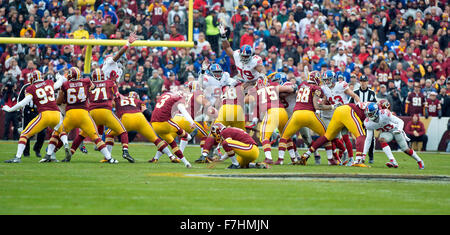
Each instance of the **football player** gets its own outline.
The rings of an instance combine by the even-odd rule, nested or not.
[[[95,89],[91,90],[88,97],[89,103],[89,113],[97,126],[106,126],[119,135],[122,143],[122,157],[132,163],[136,162],[130,155],[128,151],[128,135],[127,131],[117,116],[112,112],[113,104],[113,99],[119,94],[115,82],[111,80],[106,80],[103,71],[97,67],[92,73],[92,80],[95,85]],[[74,154],[76,150],[87,135],[83,130],[75,139],[72,144],[71,153]],[[110,150],[108,143],[112,140],[114,141],[113,137],[107,136],[105,140],[108,150]]]
[[[253,112],[254,116],[253,123],[257,123],[258,119],[262,119],[262,122],[260,126],[260,142],[262,143],[265,156],[264,162],[268,164],[274,164],[271,153],[271,143],[270,139],[275,129],[283,130],[288,120],[288,114],[279,96],[279,93],[295,93],[295,86],[280,86],[279,80],[287,76],[283,73],[278,73],[273,76],[268,77],[265,82],[261,77],[257,82],[254,89],[249,92],[256,101],[255,111]]]
[[[259,155],[259,149],[256,143],[250,135],[241,129],[233,127],[226,127],[221,123],[216,123],[211,126],[211,132],[216,142],[220,143],[226,152],[221,158],[220,161],[223,161],[230,157],[232,163],[227,169],[252,168],[268,168],[267,164],[261,163],[255,163],[255,162]]]
[[[178,94],[174,92],[164,92],[157,101],[157,103],[151,117],[151,124],[155,132],[159,136],[169,144],[172,149],[173,153],[184,163],[187,168],[191,168],[191,164],[189,162],[184,156],[174,139],[175,134],[181,138],[185,138],[188,142],[192,137],[172,120],[172,115],[175,111],[176,107],[184,117],[190,123],[192,128],[195,128],[195,122],[189,114],[184,104],[182,94]]]
[[[101,68],[107,80],[112,80],[116,82],[118,85],[123,72],[122,67],[118,62],[119,58],[130,48],[132,43],[137,40],[137,35],[133,32],[131,32],[126,45],[121,48],[115,55],[108,55],[105,59],[103,63]]]
[[[349,97],[351,97],[356,103],[360,102],[359,97],[349,88],[348,84],[344,81],[337,81],[335,74],[331,70],[327,70],[322,77],[322,84],[321,88],[326,98],[326,102],[337,107],[349,103]],[[340,157],[343,153],[342,165],[349,159],[347,149],[353,149],[348,135],[348,132],[344,127],[337,137],[332,141],[333,145],[333,151],[337,146],[341,151]],[[321,110],[322,118],[326,125],[328,126],[331,120],[334,110]],[[344,146],[340,139],[341,134],[347,146]]]
[[[198,81],[190,81],[188,84],[189,92],[186,98],[186,107],[189,114],[195,123],[195,128],[192,128],[188,120],[181,114],[176,114],[173,120],[176,123],[184,130],[192,136],[193,138],[192,134],[196,128],[198,131],[198,135],[201,139],[200,144],[201,150],[202,152],[204,145],[206,137],[207,139],[209,129],[205,122],[195,122],[197,115],[202,115],[202,110],[207,110],[211,104],[200,89]],[[183,153],[188,142],[186,138],[181,138],[180,143],[180,149]]]
[[[364,159],[362,153],[364,146],[365,136],[365,132],[361,120],[365,120],[366,116],[364,111],[367,104],[363,102],[359,102],[358,104],[349,103],[349,104],[342,105],[336,108],[334,112],[325,134],[314,141],[309,150],[302,155],[299,162],[301,165],[305,165],[311,153],[324,144],[333,139],[345,128],[356,137],[356,159],[352,162],[352,166],[363,167],[368,167],[363,163]]]
[[[404,131],[403,132],[404,123],[401,119],[392,114],[389,110],[385,109],[380,109],[376,103],[369,103],[365,109],[365,113],[367,117],[364,122],[364,124],[367,130],[367,136],[364,144],[363,157],[366,155],[370,146],[370,140],[371,140],[375,130],[381,131],[378,140],[384,152],[387,156],[390,161],[385,164],[390,168],[397,168],[398,164],[392,153],[391,149],[388,143],[395,139],[401,150],[403,151],[417,161],[419,169],[424,169],[424,163],[414,150],[410,148],[407,143],[409,140]]]
[[[82,79],[80,69],[73,67],[68,70],[67,77],[68,81],[64,82],[59,93],[57,104],[60,105],[64,103],[67,104],[65,109],[66,111],[62,127],[59,128],[58,131],[54,132],[50,142],[56,146],[58,141],[57,137],[59,133],[68,133],[75,128],[80,128],[90,139],[94,141],[98,149],[107,161],[105,162],[114,164],[119,162],[117,160],[111,157],[111,153],[107,149],[105,144],[98,135],[97,127],[88,111],[88,95],[90,91],[96,88],[95,84],[88,78]],[[71,155],[65,158],[62,162],[69,162],[71,159]],[[52,153],[54,148],[52,147]],[[50,151],[50,144],[49,149]]]
[[[136,131],[144,137],[149,141],[153,143],[157,146],[158,150],[156,154],[157,159],[164,154],[163,153],[167,154],[171,160],[174,160],[175,158],[168,148],[168,144],[160,139],[156,134],[146,119],[142,112],[146,108],[144,102],[139,99],[139,95],[135,92],[131,91],[128,96],[124,96],[120,94],[114,98],[114,101],[117,114],[124,126],[126,130],[131,131]],[[106,133],[109,138],[106,141],[106,145],[110,146],[111,150],[114,143],[114,137],[120,135],[119,132],[114,131],[113,129],[109,129]],[[151,160],[150,160],[150,162],[156,162]]]
[[[288,115],[288,119],[291,118],[294,112],[294,108],[296,104],[296,98],[297,94],[296,92],[288,93],[284,92],[280,92],[280,99],[284,106],[286,110]],[[287,149],[290,155],[291,161],[294,165],[296,162],[296,158],[299,157],[296,147],[296,145],[292,137],[287,141]],[[286,76],[284,73],[278,73],[271,79],[275,82],[277,78],[281,86],[293,87],[297,88],[294,82],[288,81]],[[301,127],[299,132],[305,144],[309,147],[312,143],[312,139],[310,131],[307,127]],[[278,160],[273,164],[278,165],[282,165],[284,162],[284,158],[278,158]],[[320,159],[321,158],[317,150],[314,155]],[[305,65],[305,73],[309,75],[307,68]],[[283,129],[279,129],[280,133]],[[267,76],[271,78],[271,75]],[[283,74],[279,76],[278,74]]]
[[[234,60],[238,73],[240,77],[240,81],[247,85],[243,88],[247,88],[248,85],[254,85],[259,77],[264,77],[265,73],[265,69],[262,63],[262,59],[258,56],[254,55],[253,49],[251,45],[243,45],[239,50],[233,51],[230,45],[226,35],[225,27],[221,23],[218,27],[220,32],[220,35],[222,39],[222,46],[228,56]]]
[[[324,123],[317,115],[315,111],[323,109],[329,109],[333,108],[332,105],[325,105],[318,102],[318,101],[323,95],[320,86],[320,75],[315,75],[319,73],[314,73],[309,78],[309,82],[302,82],[297,89],[297,94],[296,103],[292,117],[290,118],[282,132],[279,147],[279,159],[284,159],[284,155],[287,145],[287,140],[303,127],[307,127],[321,136],[325,135],[326,128]],[[326,147],[328,159],[332,159],[333,157],[331,147],[331,143],[327,143]]]
[[[56,102],[54,90],[59,89],[62,85],[65,79],[64,77],[59,74],[55,75],[58,79],[56,83],[51,80],[44,80],[43,76],[40,71],[36,70],[32,72],[30,81],[31,85],[27,87],[25,97],[22,101],[11,107],[4,105],[2,110],[8,112],[14,112],[22,108],[26,105],[32,102],[37,106],[38,115],[31,121],[21,133],[18,144],[17,152],[15,158],[7,160],[4,163],[20,163],[26,144],[29,138],[48,127],[52,128],[56,130],[60,128],[63,122],[63,118]],[[66,151],[66,156],[70,155],[68,140],[67,135],[64,133],[59,137],[62,141]],[[44,158],[47,160],[41,162],[53,162],[57,161],[56,158],[51,158],[53,150],[48,151]]]

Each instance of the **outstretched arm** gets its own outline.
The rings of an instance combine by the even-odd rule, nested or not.
[[[137,40],[137,37],[135,33],[136,32],[132,32],[129,37],[128,40],[127,44],[120,49],[120,50],[113,58],[113,59],[116,63],[122,55],[126,52],[133,42]]]
[[[347,88],[344,92],[346,94],[350,96],[354,101],[356,103],[360,102],[360,100],[359,96],[354,93],[351,89]]]
[[[32,99],[32,95],[28,94],[29,95],[26,95],[24,99],[12,107],[6,106],[8,105],[3,106],[2,110],[8,112],[13,112],[18,110],[22,108],[29,103]]]
[[[226,36],[226,32],[225,27],[221,24],[218,26],[221,38],[225,40],[222,40],[222,45],[224,51],[225,49],[226,54],[231,58],[233,58],[233,51],[228,40]]]
[[[57,73],[56,76],[57,81],[54,84],[54,89],[56,90],[60,88],[65,81],[67,81],[66,77]]]

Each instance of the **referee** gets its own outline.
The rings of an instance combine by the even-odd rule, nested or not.
[[[367,76],[363,75],[360,78],[360,87],[359,89],[354,91],[355,94],[359,96],[361,102],[377,102],[375,92],[368,88],[368,80]],[[369,156],[369,163],[373,165],[374,160],[373,151],[374,151],[375,141],[375,137],[372,137],[372,139],[368,154]],[[352,99],[351,97],[350,103],[354,103],[353,97]]]
[[[23,131],[31,120],[38,115],[37,109],[36,105],[33,104],[33,102],[31,102],[25,106],[22,110],[22,129]],[[45,129],[38,133],[36,142],[34,145],[33,149],[35,153],[37,158],[42,158],[40,152],[44,143],[46,135],[46,129],[47,131],[46,127]],[[19,92],[18,101],[19,102],[25,98],[25,91],[27,87],[31,85],[31,83],[28,83],[23,86]],[[27,141],[27,143],[24,152],[24,156],[29,158],[30,154],[30,141]]]

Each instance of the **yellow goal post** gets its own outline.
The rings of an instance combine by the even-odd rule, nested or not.
[[[81,45],[86,46],[85,57],[84,69],[84,73],[90,73],[92,52],[92,46],[124,46],[127,42],[127,40],[105,39],[70,39],[48,38],[33,38],[11,37],[0,37],[0,44],[29,44],[52,45]],[[150,47],[185,47],[189,48],[194,47],[193,36],[193,0],[189,0],[188,15],[188,41],[155,41],[139,40],[135,41],[132,45],[137,47],[141,46]]]

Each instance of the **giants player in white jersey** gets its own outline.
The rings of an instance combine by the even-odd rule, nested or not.
[[[126,52],[133,42],[137,40],[136,34],[133,31],[129,36],[127,44],[121,48],[119,52],[114,55],[108,55],[105,59],[101,68],[107,80],[112,80],[116,82],[116,84],[119,84],[120,79],[122,75],[123,71],[121,67],[118,62],[117,62],[122,55]]]
[[[322,85],[321,87],[323,92],[326,97],[328,103],[335,107],[330,110],[321,110],[321,115],[322,119],[328,127],[334,112],[334,108],[338,107],[345,104],[349,104],[349,96],[353,98],[356,103],[360,102],[359,96],[354,93],[348,86],[347,82],[337,80],[334,72],[328,69],[322,76]],[[348,157],[348,153],[347,149],[352,147],[350,141],[346,141],[346,145],[350,146],[344,146],[340,139],[339,134],[337,138],[333,140],[333,151],[335,151],[336,147],[340,149],[343,155],[342,164],[349,162],[349,163],[353,162]],[[344,128],[340,133],[344,138],[348,138],[348,131]],[[316,159],[316,161],[320,161],[320,159]]]
[[[245,89],[250,85],[255,85],[256,81],[260,78],[265,78],[265,69],[263,65],[261,57],[253,54],[253,50],[252,46],[248,45],[243,45],[239,50],[233,51],[226,37],[226,32],[224,27],[221,23],[218,27],[223,40],[222,44],[223,48],[229,57],[234,59],[235,64],[240,78],[239,80],[243,83]]]
[[[377,130],[381,132],[378,139],[380,143],[383,150],[389,159],[389,162],[386,163],[386,166],[396,168],[398,167],[398,163],[396,161],[388,144],[390,142],[395,138],[395,139],[401,150],[416,160],[420,169],[424,169],[424,164],[422,160],[413,149],[409,148],[407,141],[410,141],[403,130],[404,125],[404,121],[394,115],[387,109],[380,109],[377,103],[369,103],[366,108],[365,111],[367,117],[364,122],[364,126],[366,127],[367,131],[366,138],[364,146],[363,155],[363,159],[367,153],[371,143],[370,143],[374,134],[374,130]]]

